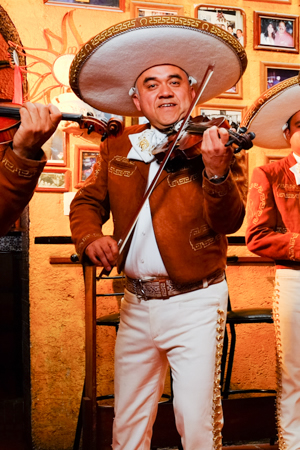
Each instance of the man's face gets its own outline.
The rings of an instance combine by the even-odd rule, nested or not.
[[[284,22],[280,22],[279,25],[278,30],[280,34],[284,34],[285,30],[286,30],[286,26],[285,26]]]
[[[291,146],[292,151],[296,153],[296,154],[300,156],[300,111],[297,112],[297,113],[293,115],[290,121],[290,127],[285,132],[287,140]]]
[[[141,74],[136,83],[138,93],[133,96],[134,103],[137,109],[143,113],[153,126],[159,129],[164,129],[169,127],[183,118],[184,118],[195,95],[194,89],[189,84],[188,78],[185,72],[178,67],[171,65],[162,65],[150,68]]]
[[[239,30],[236,31],[237,37],[241,37],[242,36],[242,32]]]

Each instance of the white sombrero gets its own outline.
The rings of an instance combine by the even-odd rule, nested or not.
[[[106,112],[128,116],[143,115],[137,111],[129,94],[129,90],[134,84],[139,75],[149,68],[157,65],[168,64],[178,66],[183,69],[200,84],[209,64],[215,64],[214,73],[201,99],[201,103],[209,100],[234,86],[245,70],[247,65],[247,59],[245,51],[237,39],[227,32],[215,25],[196,19],[174,16],[150,16],[122,22],[103,31],[85,44],[75,57],[70,70],[70,86],[78,97],[95,108]]]
[[[289,148],[290,146],[284,137],[283,128],[288,119],[300,110],[300,76],[298,75],[281,82],[264,92],[253,104],[248,110],[244,119],[240,126],[246,126],[248,130],[254,132],[256,136],[254,140],[254,144],[260,147],[272,149],[276,149]]]

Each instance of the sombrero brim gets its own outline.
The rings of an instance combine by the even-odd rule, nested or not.
[[[281,82],[264,92],[253,104],[249,109],[241,125],[247,127],[249,131],[254,132],[256,136],[253,143],[260,147],[272,149],[278,149],[289,148],[290,146],[284,137],[282,128],[291,116],[300,110],[300,78],[299,75]]]
[[[137,111],[129,95],[129,91],[140,74],[152,66],[166,64],[179,66],[200,83],[209,64],[215,64],[214,73],[200,101],[203,103],[221,94],[235,85],[247,67],[247,58],[244,49],[235,37],[215,25],[196,19],[174,16],[152,16],[125,21],[113,26],[97,35],[84,45],[75,57],[70,70],[70,86],[78,97],[97,109],[114,114],[129,116],[143,115]]]

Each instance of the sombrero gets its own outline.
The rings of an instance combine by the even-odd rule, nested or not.
[[[214,73],[201,99],[201,103],[205,102],[234,86],[242,75],[247,65],[247,57],[244,49],[236,38],[229,33],[215,25],[197,19],[175,16],[150,16],[125,21],[106,29],[87,42],[76,55],[70,69],[70,86],[78,97],[95,108],[109,113],[127,116],[138,116],[143,114],[137,111],[129,95],[129,91],[141,73],[153,66],[167,64],[179,66],[200,83],[209,64],[215,64]]]
[[[247,127],[249,131],[254,132],[256,136],[254,140],[254,144],[260,147],[272,149],[281,149],[290,147],[283,134],[283,127],[290,117],[300,110],[300,76],[298,75],[281,82],[264,92],[253,104],[247,112],[245,117],[240,125]]]

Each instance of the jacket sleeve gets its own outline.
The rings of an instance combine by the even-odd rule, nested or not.
[[[82,259],[85,249],[91,242],[103,236],[102,229],[103,224],[109,219],[110,211],[110,206],[108,192],[108,161],[108,139],[101,145],[99,155],[94,165],[92,174],[88,177],[83,186],[77,193],[70,206],[70,224],[73,241],[80,259]]]
[[[203,173],[204,208],[204,216],[210,227],[216,232],[222,234],[230,234],[236,232],[242,225],[245,214],[245,208],[247,193],[246,162],[246,155],[244,150],[234,156],[231,163],[229,173],[225,181],[219,184],[215,184],[209,181]]]
[[[278,209],[274,198],[272,186],[272,181],[267,174],[262,168],[254,168],[248,195],[247,218],[248,225],[246,233],[246,243],[249,250],[258,255],[268,257],[275,260],[300,260],[300,238],[299,234],[292,231],[280,228],[277,222],[278,214]]]
[[[4,153],[0,163],[0,187],[1,191],[0,200],[0,214],[1,218],[0,225],[0,236],[5,235],[9,230],[11,226],[20,216],[23,210],[32,197],[40,175],[46,163],[46,157],[43,153],[42,159],[39,161],[22,158],[15,154],[11,148],[8,148]]]

